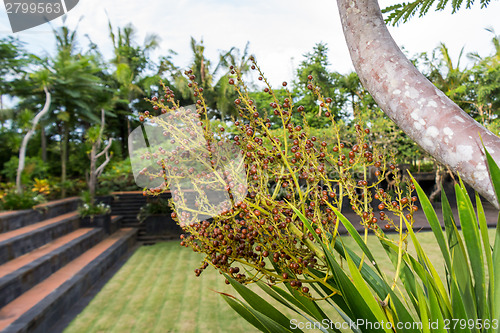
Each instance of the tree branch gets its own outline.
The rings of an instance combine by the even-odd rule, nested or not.
[[[28,142],[36,130],[36,128],[41,118],[49,111],[51,102],[51,95],[48,90],[46,86],[43,87],[46,97],[46,101],[41,111],[35,116],[33,120],[31,129],[27,132],[22,141],[19,153],[19,160],[17,172],[16,177],[16,190],[18,194],[22,193],[21,175],[25,165],[26,150],[27,148]]]
[[[104,152],[106,156],[106,160],[96,169],[96,177],[100,177],[106,165],[109,163],[110,159],[109,149],[110,149],[112,143],[112,139],[111,137],[108,144],[101,153],[97,154],[96,157],[97,159],[100,155],[101,157]]]
[[[99,147],[101,142],[103,133],[104,133],[105,119],[105,113],[104,109],[101,109],[101,126],[100,126],[98,138],[96,144],[97,142],[97,147]],[[98,155],[97,157],[99,157]]]
[[[99,153],[95,156],[96,158],[96,159],[100,157],[108,151],[111,146],[113,138],[110,138],[110,139],[107,146]]]
[[[367,89],[384,112],[407,134],[417,143],[440,162],[447,165],[465,181],[496,207],[499,207],[489,175],[481,140],[496,161],[500,163],[500,139],[475,121],[423,76],[404,55],[390,35],[384,22],[377,0],[337,0],[342,26],[353,64],[363,85]]]

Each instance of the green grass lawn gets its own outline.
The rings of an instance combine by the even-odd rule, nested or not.
[[[215,291],[235,294],[229,286],[225,285],[223,277],[214,269],[208,268],[199,278],[195,277],[193,270],[199,266],[203,257],[186,248],[180,247],[177,241],[173,241],[139,248],[118,272],[103,288],[84,310],[71,323],[65,331],[67,333],[114,332],[118,333],[131,332],[187,332],[257,332],[255,328],[237,315]],[[438,247],[431,232],[423,232],[417,235],[423,247],[441,275],[445,273]],[[389,271],[388,276],[392,276],[393,267],[376,239],[371,237],[369,243],[383,271]],[[283,309],[284,315],[304,321],[287,309]],[[346,245],[353,245],[352,238],[344,237]],[[493,242],[494,229],[490,229],[490,238]]]

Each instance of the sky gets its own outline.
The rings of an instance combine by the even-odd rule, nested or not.
[[[83,48],[88,45],[87,37],[97,44],[107,59],[111,58],[112,54],[108,25],[108,17],[114,27],[122,27],[131,22],[137,30],[137,40],[140,45],[148,33],[156,33],[161,37],[160,48],[152,53],[153,59],[166,54],[170,48],[178,53],[173,59],[175,64],[186,68],[193,58],[190,49],[190,37],[204,41],[206,55],[215,67],[219,53],[234,46],[243,50],[247,42],[250,42],[250,50],[273,85],[280,85],[282,81],[290,81],[304,54],[311,51],[315,44],[321,42],[327,43],[329,50],[330,69],[344,74],[353,70],[343,35],[336,4],[334,0],[175,0],[128,1],[124,0],[80,0],[77,6],[66,14],[66,24],[71,28],[78,27],[79,41]],[[500,34],[500,1],[495,0],[485,9],[480,9],[479,2],[470,9],[461,9],[458,13],[451,15],[451,8],[438,12],[431,12],[422,18],[415,17],[408,22],[389,29],[397,43],[405,48],[410,56],[422,52],[432,52],[442,41],[447,45],[453,60],[457,61],[460,50],[464,46],[464,53],[477,52],[484,57],[493,51],[491,40],[493,35],[484,29],[490,27]],[[5,8],[0,5],[0,38],[12,35],[27,43],[28,50],[40,55],[54,53],[55,44],[51,28],[64,24],[60,17],[51,22],[16,34],[11,32]],[[394,0],[380,0],[381,8],[399,2]],[[468,65],[464,56],[463,64]]]

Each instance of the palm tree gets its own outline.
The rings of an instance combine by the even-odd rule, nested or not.
[[[500,110],[500,35],[496,35],[492,27],[485,30],[493,34],[492,42],[494,49],[493,55],[482,58],[479,54],[475,53],[468,54],[468,57],[476,62],[472,70],[472,81],[475,85],[469,88],[474,91],[476,95],[475,103],[474,104],[482,120],[482,123],[498,135],[500,129],[490,127],[494,121],[494,114],[498,114]]]
[[[233,47],[228,51],[221,52],[219,56],[219,62],[214,71],[214,75],[221,70],[225,71],[224,75],[220,77],[214,87],[215,95],[215,107],[220,113],[220,117],[223,121],[228,116],[234,116],[238,113],[234,103],[236,98],[236,94],[233,86],[228,83],[229,78],[235,76],[235,73],[239,73],[243,76],[250,71],[251,65],[251,59],[253,55],[249,53],[249,43],[248,41],[242,53],[240,49]]]
[[[191,36],[190,46],[193,53],[193,61],[191,67],[193,74],[199,82],[200,87],[201,87],[205,90],[209,91],[212,87],[213,74],[209,73],[210,65],[211,65],[209,60],[205,58],[204,51],[205,51],[205,47],[202,39],[199,43]]]
[[[294,84],[294,90],[300,99],[300,103],[305,107],[308,123],[314,127],[321,127],[328,126],[329,120],[324,117],[316,117],[320,113],[322,109],[317,102],[317,98],[306,88],[309,82],[309,75],[312,75],[315,84],[321,91],[324,96],[332,98],[332,102],[330,108],[338,120],[340,118],[342,109],[346,101],[346,94],[344,91],[345,81],[343,84],[344,77],[338,73],[329,71],[328,48],[327,44],[323,43],[319,43],[314,46],[312,51],[304,54],[303,59],[297,68],[297,78]],[[355,85],[350,83],[349,87]]]
[[[22,44],[18,40],[11,37],[0,39],[0,110],[4,110],[3,99],[3,94],[8,94],[14,91],[20,78],[25,74],[26,67],[30,62],[29,56],[25,51]]]
[[[147,35],[142,45],[137,45],[136,38],[136,31],[131,23],[122,28],[117,28],[116,34],[110,21],[109,28],[110,38],[113,45],[114,57],[110,63],[115,67],[112,73],[113,83],[110,84],[115,91],[114,101],[115,105],[114,108],[117,118],[109,120],[109,128],[120,128],[119,135],[121,143],[123,156],[127,153],[127,138],[131,130],[130,117],[134,109],[132,104],[134,100],[144,96],[148,93],[151,86],[157,84],[159,80],[159,76],[155,75],[144,75],[144,71],[147,70],[150,63],[149,53],[158,47],[160,39],[158,35],[154,34]]]
[[[48,88],[52,95],[53,120],[58,124],[60,137],[61,167],[62,197],[66,193],[65,188],[67,177],[67,167],[69,143],[72,129],[81,124],[86,123],[87,128],[91,122],[100,122],[95,105],[97,96],[101,96],[104,88],[102,80],[98,75],[101,71],[94,57],[77,52],[76,30],[72,31],[64,26],[54,31],[56,42],[57,54],[52,58],[48,59],[44,66],[49,70]]]
[[[456,65],[454,65],[450,55],[448,49],[444,43],[440,43],[440,46],[434,51],[433,58],[433,63],[431,63],[431,69],[430,78],[433,83],[449,97],[456,102],[460,103],[464,101],[465,85],[468,78],[468,74],[466,70],[460,69],[460,64],[464,48],[461,49]]]

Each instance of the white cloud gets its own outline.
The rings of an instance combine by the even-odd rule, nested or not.
[[[203,38],[207,55],[215,64],[219,50],[227,50],[233,46],[243,49],[247,41],[250,41],[251,52],[255,54],[261,66],[274,85],[279,85],[282,81],[291,79],[294,66],[299,64],[304,53],[309,52],[317,42],[326,42],[330,49],[331,69],[344,73],[351,71],[352,67],[338,17],[336,3],[332,0],[279,0],[275,1],[255,0],[213,0],[199,1],[193,0],[171,1],[152,0],[145,2],[109,0],[80,0],[79,4],[67,15],[67,24],[73,28],[81,17],[84,17],[79,24],[80,43],[85,46],[88,41],[82,36],[87,34],[101,49],[107,57],[111,57],[107,13],[114,27],[123,26],[131,21],[138,30],[137,41],[142,42],[147,33],[157,33],[161,38],[161,48],[154,55],[166,54],[169,48],[179,53],[174,59],[179,66],[188,66],[192,56],[189,46],[190,37]],[[492,52],[491,35],[483,29],[491,25],[500,33],[500,22],[496,16],[500,9],[500,2],[491,2],[487,9],[481,10],[475,5],[473,10],[462,10],[451,16],[448,11],[435,13],[431,12],[423,18],[415,18],[403,25],[389,28],[397,43],[404,46],[411,55],[424,51],[431,52],[441,41],[446,43],[455,62],[461,47],[465,45],[465,52],[478,51],[482,56]],[[44,25],[16,34],[26,42],[31,50],[53,52],[54,42],[49,25]],[[5,11],[0,12],[0,37],[9,34],[8,20]],[[54,26],[62,25],[62,19],[53,21]],[[391,3],[381,2],[383,8]]]

